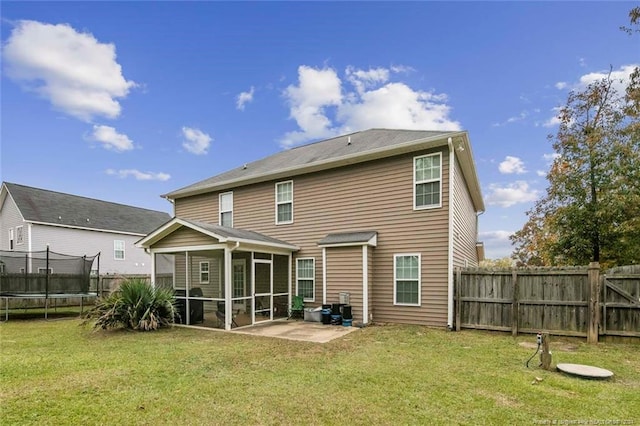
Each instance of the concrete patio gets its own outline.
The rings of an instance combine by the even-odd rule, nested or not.
[[[326,343],[337,338],[342,337],[357,330],[357,327],[350,327],[331,325],[327,325],[317,322],[309,322],[298,320],[280,320],[231,330],[235,333],[261,336],[319,343]]]

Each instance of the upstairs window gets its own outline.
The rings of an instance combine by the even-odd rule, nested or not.
[[[314,296],[315,284],[315,260],[312,258],[302,258],[297,260],[296,270],[297,286],[297,295],[303,297],[304,301],[314,301],[315,295]]]
[[[286,182],[281,182],[276,184],[276,224],[287,224],[293,222],[293,183],[291,180]]]
[[[227,227],[233,227],[233,192],[227,192],[219,194],[219,225]]]
[[[20,245],[24,243],[24,237],[23,230],[23,226],[18,226],[15,228],[16,232],[16,245]]]
[[[12,250],[14,249],[14,229],[12,228],[8,230],[9,234],[9,249]]]
[[[441,207],[441,194],[442,182],[441,153],[437,153],[414,158],[414,209],[421,209]]]
[[[114,259],[117,260],[124,260],[125,258],[125,242],[122,240],[114,240]]]

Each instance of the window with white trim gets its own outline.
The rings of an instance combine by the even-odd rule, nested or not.
[[[208,261],[204,261],[199,263],[200,271],[200,282],[201,284],[205,284],[209,283],[210,271],[210,265]]]
[[[442,177],[442,157],[441,153],[437,153],[416,157],[414,157],[414,209],[420,209],[441,207]]]
[[[114,240],[114,259],[117,260],[125,260],[125,242],[122,240]]]
[[[222,226],[233,227],[233,192],[227,192],[219,194],[219,224]]]
[[[287,224],[293,222],[293,181],[288,181],[284,182],[276,183],[276,224]]]
[[[20,245],[24,243],[24,239],[23,226],[18,226],[15,228],[16,232],[16,245]]]
[[[12,250],[14,249],[14,230],[15,229],[11,228],[8,230],[9,234],[9,249]]]
[[[52,268],[40,267],[38,267],[38,274],[47,274],[47,269],[49,274],[53,274],[53,272]]]
[[[396,254],[394,257],[394,305],[420,306],[421,302],[421,254]]]
[[[296,295],[303,297],[304,301],[314,302],[315,296],[315,258],[301,258],[297,259],[296,268],[296,288],[297,286]]]

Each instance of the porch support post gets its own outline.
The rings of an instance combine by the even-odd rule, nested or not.
[[[323,288],[322,286],[323,291],[322,298],[323,302],[321,303],[326,304],[327,302],[327,269],[326,262],[327,258],[326,253],[326,247],[322,247],[322,272]]]
[[[188,251],[185,251],[185,274],[186,272],[185,281],[185,306],[186,320],[186,324],[191,325],[190,312],[190,290],[191,264]]]
[[[289,253],[288,258],[288,294],[287,315],[289,314],[288,310],[292,303],[293,288],[292,283],[292,253]]]
[[[225,330],[231,330],[232,320],[232,305],[231,301],[232,289],[232,253],[231,249],[227,246],[224,250],[224,278],[225,300]]]
[[[363,278],[362,285],[363,283],[362,292],[362,300],[363,308],[362,306],[363,315],[363,319],[362,321],[363,325],[368,324],[369,316],[369,309],[368,292],[369,288],[368,283],[368,245],[362,245],[362,270]]]
[[[150,251],[151,261],[151,283],[153,288],[157,287],[156,286],[155,284],[156,282],[156,271],[155,254],[153,250]]]

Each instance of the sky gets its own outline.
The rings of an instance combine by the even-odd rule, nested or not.
[[[566,103],[568,93],[612,72],[613,77],[627,79],[632,67],[640,64],[640,37],[627,35],[618,28],[629,23],[628,13],[637,2],[110,2],[1,2],[2,76],[0,82],[0,176],[5,181],[172,213],[172,205],[160,195],[297,145],[370,128],[465,130],[469,133],[486,209],[479,219],[479,239],[485,243],[486,257],[495,259],[510,255],[513,249],[507,237],[524,226],[527,211],[545,194],[547,173],[554,154],[548,135],[557,133],[557,110]]]

